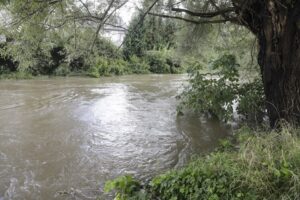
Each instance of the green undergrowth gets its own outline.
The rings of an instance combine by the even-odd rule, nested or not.
[[[0,74],[0,79],[32,79],[33,77],[30,73],[24,72],[15,72],[11,73],[6,73]]]
[[[266,132],[260,131],[254,131],[247,128],[243,128],[236,132],[233,138],[221,142],[220,148],[206,156],[200,157],[191,162],[186,166],[178,170],[172,170],[155,177],[146,184],[141,184],[131,176],[120,177],[106,183],[105,192],[115,191],[115,199],[120,200],[205,200],[239,200],[254,200],[258,199],[271,200],[277,200],[300,199],[300,130],[287,127],[279,131]]]

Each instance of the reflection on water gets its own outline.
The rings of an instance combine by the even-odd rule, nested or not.
[[[176,101],[175,97],[186,77],[182,75],[143,75],[141,76],[130,76],[96,79],[75,78],[16,81],[0,81],[0,199],[94,199],[101,194],[101,189],[105,181],[126,173],[133,174],[138,177],[145,178],[169,169],[186,163],[190,156],[195,153],[202,153],[212,150],[216,145],[219,139],[226,136],[226,130],[216,122],[205,120],[193,115],[176,116]]]

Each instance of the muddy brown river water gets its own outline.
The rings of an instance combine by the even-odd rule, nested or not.
[[[102,196],[102,188],[105,181],[126,174],[132,174],[141,179],[145,179],[174,167],[179,167],[185,164],[193,154],[205,153],[214,149],[218,143],[218,139],[226,137],[227,133],[226,129],[216,122],[202,119],[194,115],[185,115],[180,117],[176,116],[176,97],[187,77],[183,75],[134,75],[96,79],[84,78],[62,78],[27,80],[0,80],[0,200],[13,199],[45,200],[52,199],[95,199]]]

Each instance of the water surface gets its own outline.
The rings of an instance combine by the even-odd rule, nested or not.
[[[191,155],[197,153],[205,153],[215,148],[219,139],[226,136],[226,130],[216,122],[202,119],[194,115],[176,116],[176,97],[186,79],[185,75],[134,75],[128,76],[95,79],[83,78],[62,78],[18,81],[12,80],[6,80],[0,81],[0,199],[94,199],[101,194],[102,187],[105,181],[123,174],[132,174],[140,178],[146,178],[178,166],[185,164]]]

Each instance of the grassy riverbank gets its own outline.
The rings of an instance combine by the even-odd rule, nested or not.
[[[172,170],[156,177],[146,184],[141,184],[130,176],[121,177],[106,184],[106,191],[116,190],[116,198],[121,200],[132,199],[138,200],[143,199],[180,200],[218,200],[225,199],[232,200],[241,199],[246,200],[263,199],[267,200],[282,199],[300,199],[300,130],[287,127],[280,131],[265,132],[261,131],[255,131],[245,128],[241,129],[235,133],[235,136],[229,140],[222,141],[219,149],[209,155],[196,159],[182,169],[176,170]]]

